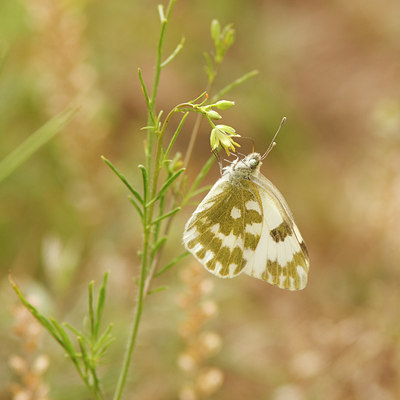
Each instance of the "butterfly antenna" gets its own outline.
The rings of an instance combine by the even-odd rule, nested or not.
[[[286,120],[286,117],[283,117],[279,126],[269,146],[264,154],[262,155],[261,160],[262,160],[266,157],[276,144],[275,139],[277,136],[282,126]]]

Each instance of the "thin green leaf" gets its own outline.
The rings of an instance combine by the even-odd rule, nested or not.
[[[107,328],[100,337],[99,339],[93,347],[93,351],[96,353],[100,351],[105,345],[107,342],[108,346],[113,342],[116,339],[112,337],[111,334],[113,328],[113,324],[111,323],[110,323]]]
[[[155,219],[152,223],[152,224],[156,224],[160,222],[166,218],[167,218],[175,214],[181,210],[181,207],[176,207],[176,208],[165,214]]]
[[[214,64],[211,57],[208,53],[204,53],[204,56],[206,61],[205,70],[208,78],[211,83],[214,79],[216,74]]]
[[[175,49],[168,58],[161,63],[160,67],[163,68],[177,56],[182,49],[186,38],[182,37],[180,42]]]
[[[151,125],[149,126],[145,126],[140,128],[140,130],[156,130],[156,127]]]
[[[44,145],[64,128],[70,121],[77,111],[77,107],[69,106],[63,111],[51,119],[44,125],[32,134],[22,143],[2,160],[0,162],[0,182],[6,178],[16,169],[22,164],[34,153]]]
[[[204,165],[200,172],[197,176],[190,189],[188,192],[189,194],[195,191],[208,172],[215,161],[215,157],[213,154],[207,161]]]
[[[162,216],[164,213],[165,204],[166,196],[162,196],[158,204],[158,216]],[[153,242],[157,242],[158,241],[159,233],[160,235],[161,224],[155,224],[154,223],[155,227],[153,231]],[[172,176],[171,175],[168,171],[168,176]],[[168,166],[167,169],[168,170]]]
[[[184,203],[185,205],[187,201],[196,196],[202,193],[210,190],[212,186],[213,185],[207,185],[195,190],[195,191],[188,194],[184,201]]]
[[[260,72],[256,70],[254,70],[245,74],[231,83],[226,86],[214,95],[210,100],[212,103],[218,100],[227,93],[237,86],[243,83],[252,77],[258,74]]]
[[[151,251],[151,257],[155,256],[154,255],[160,247],[161,246],[165,243],[168,237],[167,236],[163,236],[163,237],[159,239],[155,245],[153,247]]]
[[[149,96],[142,74],[142,72],[140,68],[138,68],[138,73],[139,79],[141,83],[143,94],[144,94],[148,110],[149,115],[152,123],[153,123],[154,126],[156,126],[156,120],[153,113],[153,109],[150,97]]]
[[[164,161],[166,160],[168,156],[170,151],[171,151],[172,147],[176,140],[182,128],[183,124],[185,120],[189,114],[189,112],[186,112],[181,119],[181,120],[170,142],[164,155]]]
[[[165,17],[163,5],[159,4],[157,8],[159,13],[160,21],[162,24],[168,21],[167,20]]]
[[[160,287],[159,287],[155,289],[148,291],[148,293],[146,294],[150,295],[161,292],[162,291],[164,291],[168,289],[168,287],[166,286],[162,286]]]
[[[103,345],[96,354],[99,356],[97,357],[103,357],[105,353],[108,349],[110,346],[110,345],[114,343],[116,339],[112,337],[105,341]]]
[[[20,300],[28,310],[39,322],[53,337],[61,346],[63,346],[63,342],[57,331],[46,317],[45,317],[30,303],[26,300],[19,288],[13,280],[10,273],[9,276],[9,281]]]
[[[147,171],[145,167],[141,164],[137,166],[141,171],[142,175],[143,189],[144,200],[144,204],[146,204],[148,196],[149,184]],[[149,205],[145,205],[146,207]]]
[[[110,346],[111,345],[115,342],[116,339],[112,337],[109,337],[103,344],[101,348],[95,353],[98,358],[102,358]]]
[[[101,321],[102,313],[105,301],[106,293],[106,289],[108,278],[109,273],[107,272],[106,272],[103,279],[103,283],[99,291],[99,293],[97,305],[97,310],[96,314],[97,318],[96,317],[95,332],[95,337],[97,338]]]
[[[88,287],[88,300],[89,314],[90,328],[90,332],[92,336],[94,335],[95,323],[94,307],[93,302],[93,289],[94,281],[90,281]]]
[[[143,218],[143,213],[136,201],[133,197],[129,196],[128,197],[129,200],[135,208],[139,215],[142,220]]]
[[[92,369],[92,364],[87,350],[83,341],[81,337],[77,337],[77,339],[81,352],[81,357],[85,368],[86,374],[87,372],[87,371]]]
[[[169,178],[167,180],[161,188],[160,190],[154,199],[153,199],[145,206],[147,207],[149,206],[158,200],[164,193],[168,188],[185,170],[185,168],[182,168],[176,172]]]
[[[154,275],[156,277],[157,277],[164,273],[179,262],[190,253],[187,251],[185,251],[185,252],[178,256],[172,260],[165,266]]]
[[[101,158],[110,168],[119,178],[125,185],[128,189],[136,198],[141,204],[144,204],[144,201],[142,197],[128,182],[124,175],[122,175],[110,161],[103,156],[101,156]]]
[[[207,91],[202,92],[197,98],[196,98],[188,102],[189,104],[193,104],[200,100],[203,96],[204,97],[206,98],[200,103],[203,104],[204,104],[205,101],[207,101]]]
[[[64,322],[63,325],[64,326],[70,330],[71,332],[75,334],[75,336],[78,336],[83,338],[87,341],[88,341],[85,335],[77,329],[72,326],[68,323]]]
[[[71,341],[70,340],[67,334],[58,321],[53,318],[50,318],[50,320],[53,325],[56,329],[61,337],[63,342],[63,347],[71,358],[72,360],[76,360],[77,355]]]
[[[156,129],[159,129],[160,128],[160,124],[161,118],[164,112],[163,110],[160,110],[158,114],[156,119],[157,123]],[[156,132],[159,133],[161,132]]]

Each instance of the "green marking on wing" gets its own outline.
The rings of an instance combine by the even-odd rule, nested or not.
[[[306,275],[308,271],[308,264],[301,250],[293,255],[293,259],[284,266],[281,265],[276,261],[267,260],[266,269],[262,276],[262,279],[267,281],[282,288],[288,289],[292,289],[290,278],[293,278],[294,284],[294,289],[299,290],[301,287],[301,281],[296,267],[302,267]],[[280,277],[283,275],[284,279],[282,283]],[[272,281],[269,275],[269,273],[272,277]]]
[[[187,228],[188,231],[194,228],[198,232],[198,236],[188,242],[187,247],[192,250],[199,243],[202,248],[196,252],[196,256],[201,260],[206,257],[208,250],[215,255],[204,264],[209,270],[215,271],[218,262],[222,266],[217,273],[222,276],[233,275],[229,268],[232,264],[236,265],[233,274],[237,275],[242,271],[247,262],[243,257],[243,249],[255,250],[260,239],[263,219],[262,210],[262,203],[254,183],[247,180],[233,183],[228,181],[221,184],[223,190],[209,199],[205,205],[200,204]],[[249,201],[255,201],[258,205],[260,211],[252,209],[248,210],[245,205]],[[250,226],[256,224],[250,232],[246,232],[246,226]],[[240,210],[240,217],[237,217],[238,213],[236,209]],[[207,207],[208,202],[212,203],[211,207]],[[232,236],[237,238],[234,242]]]
[[[279,241],[283,242],[287,236],[291,236],[293,232],[292,229],[287,222],[283,221],[278,227],[272,230],[271,230],[270,234],[274,241],[278,243]]]

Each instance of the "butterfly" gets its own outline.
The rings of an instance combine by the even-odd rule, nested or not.
[[[229,166],[222,168],[222,175],[199,205],[186,224],[183,236],[183,244],[208,271],[221,278],[232,278],[242,273],[258,278],[284,289],[293,290],[303,290],[307,284],[309,267],[309,257],[307,249],[287,203],[279,190],[259,171],[262,161],[276,144],[274,140],[285,119],[284,118],[264,155],[254,152],[242,158],[238,158]]]

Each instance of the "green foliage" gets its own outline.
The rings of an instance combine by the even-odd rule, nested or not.
[[[89,314],[87,318],[89,322],[81,332],[67,323],[61,324],[54,318],[47,318],[36,309],[23,295],[19,288],[10,276],[9,279],[12,286],[21,301],[31,313],[60,345],[64,350],[74,365],[78,373],[88,388],[98,400],[104,398],[97,373],[97,367],[102,361],[102,359],[107,349],[115,339],[111,334],[112,328],[111,322],[101,334],[100,330],[101,320],[105,302],[108,273],[106,273],[103,279],[103,283],[99,291],[97,302],[95,305],[94,297],[93,282],[89,282],[88,299],[89,297],[88,312]],[[76,338],[77,346],[72,343],[64,327],[68,328]]]
[[[234,41],[234,30],[230,24],[221,29],[219,22],[214,20],[211,25],[211,33],[215,47],[215,57],[206,56],[208,81],[207,90],[196,98],[176,105],[167,113],[156,111],[156,102],[161,71],[179,54],[184,44],[184,38],[167,58],[162,57],[166,31],[176,0],[170,0],[166,9],[162,5],[158,5],[161,27],[156,57],[156,67],[151,91],[149,91],[141,69],[137,70],[147,108],[147,137],[145,143],[145,162],[138,165],[142,179],[141,189],[134,186],[113,163],[102,155],[103,160],[129,191],[129,200],[140,218],[143,242],[139,252],[140,266],[136,306],[133,315],[132,326],[113,399],[117,400],[121,399],[138,333],[145,299],[147,295],[165,290],[163,286],[152,289],[153,281],[179,263],[189,253],[186,251],[162,263],[162,256],[174,216],[196,195],[207,190],[208,186],[199,186],[214,162],[214,156],[210,157],[198,174],[192,185],[188,187],[184,172],[188,166],[198,131],[200,118],[205,118],[210,125],[212,136],[212,150],[216,151],[222,146],[229,153],[237,144],[232,141],[231,137],[236,136],[234,128],[227,125],[215,125],[213,121],[223,118],[216,110],[222,111],[232,107],[235,102],[220,99],[222,93],[226,93],[255,74],[251,72],[238,79],[221,91],[210,100],[207,92],[211,90],[217,71],[227,51]],[[112,323],[100,334],[101,315],[105,304],[105,292],[108,274],[106,274],[95,306],[92,281],[89,285],[88,321],[84,330],[80,331],[67,324],[61,324],[54,319],[45,317],[25,299],[17,285],[12,281],[13,287],[22,302],[66,352],[85,384],[99,400],[103,398],[97,367],[105,352],[114,339],[111,335]],[[72,111],[67,111],[56,117],[34,135],[35,140],[27,152],[20,150],[14,158],[14,168],[33,151],[59,131],[72,115]],[[178,152],[172,156],[174,145],[180,134],[189,113],[196,113],[198,118],[193,127],[189,147],[184,161]],[[179,115],[180,119],[176,128],[170,133],[170,122],[173,115]],[[68,328],[75,336],[77,346],[72,343],[64,327]]]
[[[31,156],[63,129],[71,120],[77,111],[77,107],[70,106],[51,119],[44,125],[36,131],[30,136],[20,145],[6,157],[0,161],[0,182],[7,178],[10,174],[22,164]]]
[[[217,74],[217,70],[223,59],[227,51],[232,45],[234,41],[235,32],[231,24],[227,25],[222,29],[219,20],[213,20],[211,24],[211,36],[213,40],[215,48],[215,54],[213,55],[206,53],[204,54],[206,59],[206,72],[208,76],[210,82],[213,82]]]

